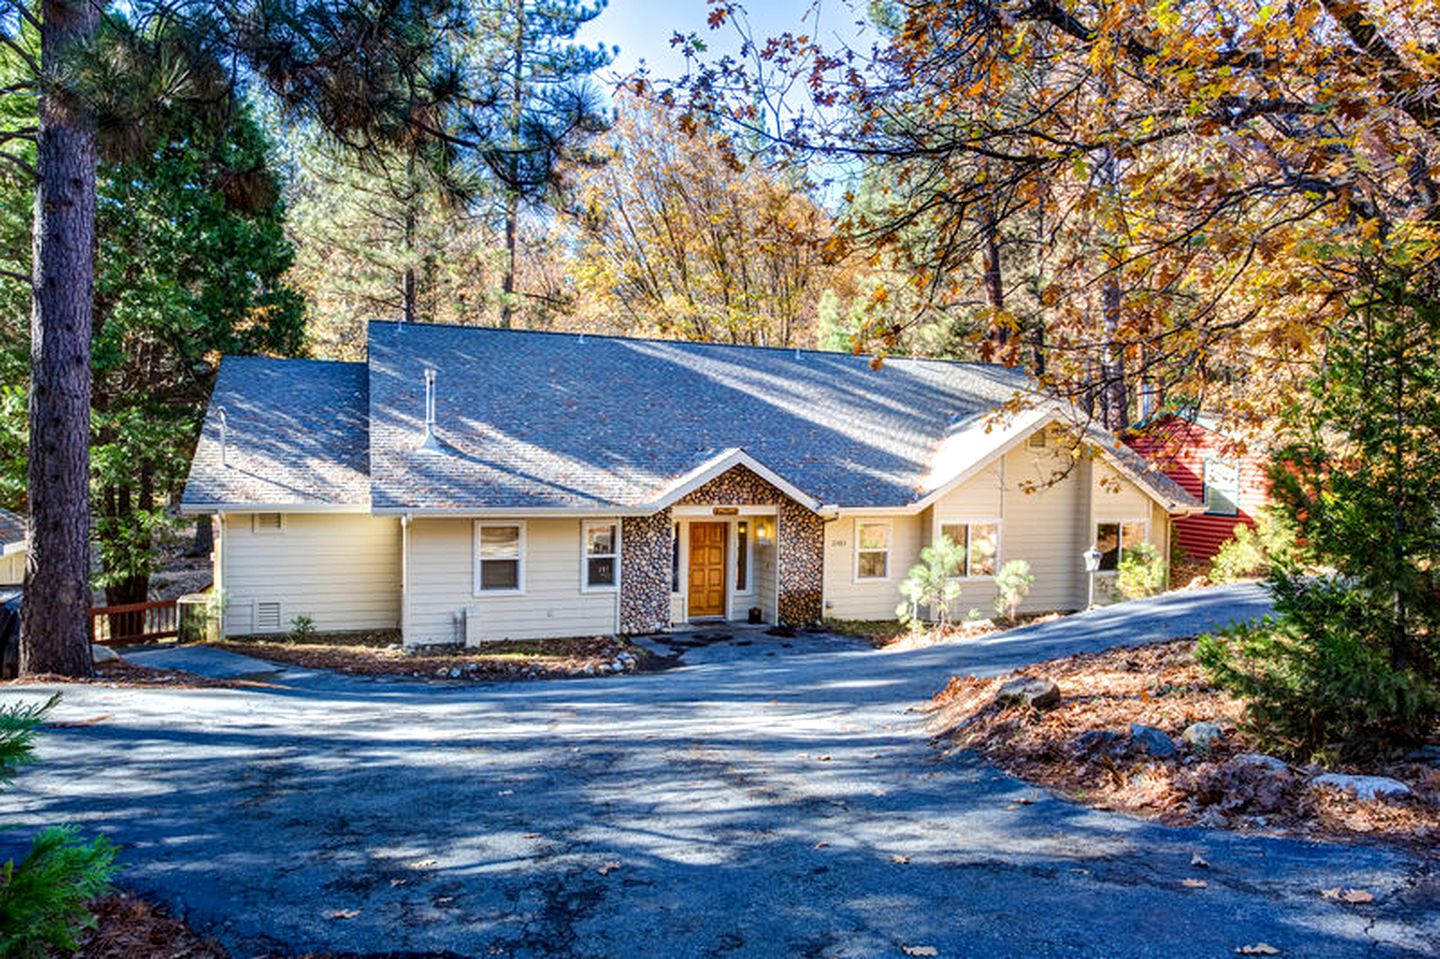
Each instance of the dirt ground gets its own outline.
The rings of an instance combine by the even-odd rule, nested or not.
[[[402,648],[395,632],[353,634],[321,634],[295,639],[260,637],[211,642],[214,647],[249,656],[309,668],[324,668],[355,675],[387,675],[480,680],[519,679],[597,674],[616,671],[613,664],[621,661],[625,671],[632,670],[644,655],[644,651],[612,636],[520,642],[489,643],[477,648],[426,648],[423,653]]]
[[[1021,626],[1046,622],[1060,618],[1066,614],[1058,612],[1019,615],[1013,623],[1002,620],[983,619],[953,623],[946,631],[930,628],[917,632],[895,619],[878,621],[830,619],[825,621],[825,628],[832,633],[863,639],[878,649],[898,650],[920,648],[947,642],[959,641],[1002,632]]]
[[[1440,835],[1440,768],[1405,759],[1328,771],[1393,777],[1413,790],[1412,797],[1359,801],[1352,795],[1311,788],[1305,780],[1324,769],[1289,765],[1282,771],[1229,760],[1260,750],[1241,727],[1241,704],[1207,682],[1193,656],[1194,641],[1186,639],[1148,647],[1118,649],[1040,663],[999,679],[954,678],[934,702],[934,725],[956,747],[974,750],[1014,775],[1093,807],[1122,811],[1173,824],[1198,824],[1330,839],[1368,839],[1421,847],[1434,856]],[[996,703],[995,694],[1004,681],[1015,676],[1047,678],[1059,684],[1061,703],[1048,709]],[[1153,726],[1167,733],[1180,748],[1172,758],[1157,759],[1136,748],[1129,738],[1131,722]],[[1201,720],[1218,724],[1224,737],[1206,752],[1186,747],[1180,736],[1187,726]]]

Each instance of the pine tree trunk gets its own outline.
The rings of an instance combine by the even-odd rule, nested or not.
[[[512,148],[516,150],[516,166],[513,171],[515,182],[507,185],[505,219],[506,264],[502,287],[502,299],[499,326],[507,329],[512,326],[516,285],[518,221],[520,200],[520,130],[524,112],[524,61],[526,34],[525,0],[514,0],[515,30],[513,37],[513,72],[511,76],[511,107],[510,128]]]
[[[85,676],[94,673],[89,638],[89,416],[91,396],[90,352],[97,161],[94,123],[47,89],[39,104],[38,165],[34,231],[34,278],[29,409],[30,441],[28,473],[30,536],[21,630],[20,672]],[[71,45],[92,35],[98,25],[99,5],[83,0],[45,0],[42,11],[41,62],[47,81],[53,81],[59,60]]]
[[[502,288],[502,300],[499,324],[501,328],[511,328],[513,315],[517,256],[518,210],[519,203],[518,190],[512,187],[508,193],[506,204],[505,233],[506,255],[506,265]]]

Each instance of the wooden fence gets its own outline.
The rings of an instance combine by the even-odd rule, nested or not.
[[[139,643],[177,637],[179,633],[179,613],[177,600],[167,600],[132,604],[98,607],[89,610],[92,641],[101,644]]]

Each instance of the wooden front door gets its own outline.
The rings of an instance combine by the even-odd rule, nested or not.
[[[728,533],[727,523],[691,523],[689,527],[688,612],[691,618],[725,615],[726,601],[726,560]]]

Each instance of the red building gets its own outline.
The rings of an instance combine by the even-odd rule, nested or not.
[[[1186,552],[1190,560],[1209,562],[1222,543],[1231,538],[1237,524],[1255,525],[1258,508],[1270,503],[1270,486],[1266,471],[1267,453],[1252,448],[1240,451],[1234,439],[1216,428],[1215,424],[1203,417],[1167,413],[1153,418],[1125,436],[1125,442],[1207,506],[1206,512],[1173,521],[1174,542]]]

